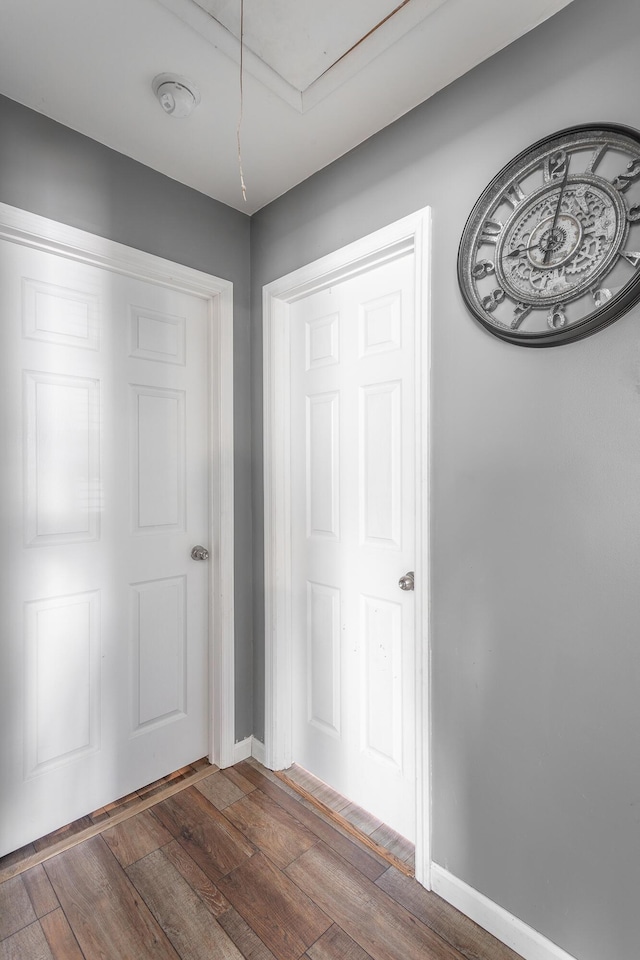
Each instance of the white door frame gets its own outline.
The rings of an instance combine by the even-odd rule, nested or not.
[[[414,257],[415,280],[416,376],[416,571],[415,586],[416,616],[415,647],[416,765],[416,879],[430,889],[430,777],[429,748],[429,627],[429,510],[429,306],[430,208],[425,208],[263,287],[263,291],[265,590],[265,763],[271,769],[286,769],[292,762],[292,573],[290,405],[290,306],[294,301],[406,254]]]
[[[211,457],[209,479],[211,562],[209,566],[209,760],[221,767],[233,764],[234,730],[234,534],[233,433],[233,286],[230,282],[0,202],[0,238],[138,279],[198,296],[208,303],[208,332],[210,360],[209,408]]]

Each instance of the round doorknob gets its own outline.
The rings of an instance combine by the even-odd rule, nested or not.
[[[410,571],[403,576],[399,580],[399,586],[401,590],[408,591],[414,591],[414,572]]]
[[[191,559],[198,561],[204,561],[209,559],[209,552],[203,545],[197,545],[192,548],[191,555]]]

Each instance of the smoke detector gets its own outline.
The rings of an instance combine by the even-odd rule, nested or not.
[[[187,118],[200,101],[200,94],[193,82],[183,77],[173,74],[165,73],[155,76],[152,85],[153,91],[165,113],[176,118]]]

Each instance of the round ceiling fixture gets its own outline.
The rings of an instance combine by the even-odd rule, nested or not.
[[[153,91],[165,113],[176,118],[187,118],[200,101],[200,94],[193,82],[183,77],[173,74],[165,73],[155,76],[152,85]]]

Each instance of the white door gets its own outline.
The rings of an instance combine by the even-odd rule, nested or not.
[[[0,856],[208,753],[208,563],[191,560],[190,550],[198,542],[208,547],[209,499],[207,303],[206,299],[4,240],[0,242],[0,381],[2,385],[1,456],[2,498],[0,668]]]
[[[292,748],[293,760],[414,842],[415,836],[414,593],[399,588],[399,580],[415,566],[414,258],[411,253],[299,300],[291,305],[291,455],[292,459],[293,713]]]

